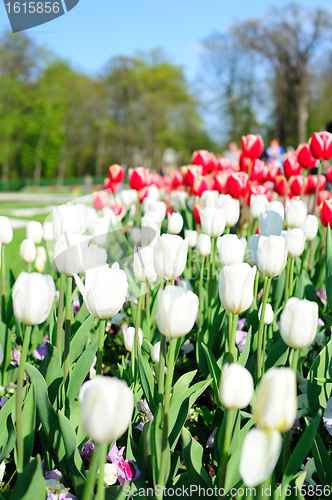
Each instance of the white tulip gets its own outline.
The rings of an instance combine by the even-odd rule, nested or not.
[[[283,236],[278,236],[272,235],[267,237],[262,235],[259,239],[257,249],[257,266],[261,272],[269,277],[274,277],[279,275],[285,267],[287,260],[287,253],[288,251],[287,242]]]
[[[247,262],[252,266],[257,265],[257,249],[258,243],[260,236],[257,234],[253,234],[255,235],[251,235],[249,241],[248,245],[247,258]]]
[[[155,270],[158,276],[167,281],[171,281],[180,276],[183,272],[187,261],[188,241],[187,239],[183,240],[180,236],[177,235],[163,234],[158,240],[154,248],[153,262]]]
[[[290,430],[294,423],[297,413],[297,402],[296,379],[294,372],[291,368],[271,368],[264,374],[257,387],[254,408],[254,417],[258,426],[265,430],[278,430],[281,432],[286,432]]]
[[[127,327],[129,328],[123,330],[123,334],[124,344],[125,348],[130,352],[132,352],[135,335],[135,328],[133,327]],[[138,339],[141,346],[142,346],[143,340],[143,331],[140,327],[138,330]]]
[[[261,213],[264,213],[267,209],[268,199],[266,195],[253,195],[253,193],[250,197],[250,212],[251,216],[255,219],[258,219]]]
[[[198,234],[196,230],[185,230],[185,238],[189,239],[188,240],[188,245],[190,248],[194,248],[196,246],[198,237]]]
[[[259,234],[265,236],[276,235],[281,236],[283,221],[279,213],[272,211],[266,211],[268,212],[261,213],[259,217]]]
[[[91,380],[84,383],[79,394],[79,398],[81,409],[82,426],[86,434],[96,443],[111,443],[117,440],[125,433],[129,426],[134,408],[134,398],[132,390],[127,385],[125,381],[114,378],[98,375]]]
[[[43,258],[39,256],[39,257],[37,256],[35,260],[35,268],[38,273],[43,273],[45,269],[45,266],[46,262]]]
[[[217,209],[212,207],[203,208],[200,212],[200,217],[202,229],[203,232],[211,237],[217,237],[221,235],[224,231],[226,222],[225,213],[222,209]]]
[[[165,202],[161,201],[155,201],[151,207],[151,211],[154,213],[158,214],[160,223],[165,219],[167,210],[167,206]]]
[[[136,204],[137,203],[138,193],[136,190],[132,189],[126,189],[128,190],[123,190],[121,193],[121,197],[122,201],[126,208],[128,208],[132,205]]]
[[[253,292],[256,269],[255,265],[252,269],[248,263],[239,263],[228,266],[224,266],[219,275],[219,294],[222,305],[226,310],[234,314],[239,314],[249,309],[253,300]]]
[[[111,225],[111,223],[110,218],[106,217],[100,217],[96,220],[91,232],[93,239],[94,243],[98,245],[105,245],[107,242],[108,235],[110,231]]]
[[[134,245],[139,245],[141,242],[141,229],[138,227],[133,227],[130,232],[130,238],[131,240]]]
[[[23,240],[20,246],[20,256],[24,263],[30,264],[34,262],[36,258],[36,249],[34,241],[30,239],[26,239],[24,240]]]
[[[172,234],[178,234],[181,232],[183,225],[183,218],[181,214],[173,212],[175,213],[171,214],[168,214],[168,232]]]
[[[171,206],[173,206],[177,211],[181,209],[185,209],[186,207],[186,201],[188,197],[188,193],[186,191],[174,190],[170,192],[170,200]]]
[[[220,382],[219,391],[220,401],[226,408],[241,409],[247,407],[251,401],[254,391],[254,382],[251,373],[244,367],[236,363],[229,364],[227,362],[223,367]]]
[[[219,195],[219,192],[215,190],[209,191],[211,190],[206,190],[208,191],[204,191],[201,197],[201,198],[204,208],[209,207],[216,207]]]
[[[220,194],[217,203],[217,208],[222,208],[225,214],[226,227],[231,227],[235,225],[238,221],[240,216],[240,203],[238,199],[234,199],[231,195]]]
[[[318,218],[314,215],[307,215],[307,216],[304,223],[302,227],[303,231],[306,233],[306,241],[312,241],[316,236],[318,232]]]
[[[86,259],[87,251],[90,237],[82,235],[64,234],[56,241],[54,248],[54,262],[59,272],[68,276],[72,276],[79,273],[83,270]]]
[[[53,223],[49,221],[45,221],[43,227],[43,237],[45,241],[52,241],[54,240],[53,229]]]
[[[43,235],[43,227],[41,223],[37,221],[30,221],[27,223],[26,230],[26,238],[34,241],[34,242],[37,246],[42,241]]]
[[[153,212],[149,212],[141,218],[141,224],[142,228],[141,235],[141,243],[142,247],[149,245],[154,247],[157,242],[160,235],[161,226],[160,219],[158,214]]]
[[[46,262],[47,258],[47,256],[45,248],[41,246],[38,246],[36,249],[36,259],[38,258]]]
[[[226,266],[231,265],[237,263],[243,262],[247,242],[244,237],[240,239],[234,234],[227,234],[218,238],[217,242],[217,246],[219,254],[220,261],[222,266]]]
[[[149,246],[138,248],[138,250],[135,246],[134,253],[134,257],[133,270],[135,275],[139,280],[143,282],[147,281],[152,282],[156,280],[157,275],[153,264],[154,252],[153,248]]]
[[[21,272],[14,285],[12,292],[13,306],[14,314],[19,320],[28,325],[34,325],[42,323],[46,320],[50,313],[53,303],[55,295],[55,287],[53,279],[50,275],[44,275],[37,273],[30,273]]]
[[[95,317],[101,320],[109,319],[120,311],[126,299],[128,289],[128,285],[126,273],[120,269],[117,262],[110,267],[106,264],[99,267],[87,270],[84,285],[76,273],[74,277],[79,290],[83,297],[85,305],[90,313]]]
[[[57,207],[53,207],[53,233],[56,240],[57,240],[62,236],[64,232],[67,233],[78,235],[84,234],[87,228],[88,216],[87,209],[84,204],[80,204],[74,205],[69,204],[67,205],[62,205]]]
[[[283,204],[279,201],[271,201],[269,202],[268,202],[266,210],[269,211],[273,211],[278,212],[281,217],[283,221],[285,217],[285,210]]]
[[[205,257],[211,254],[211,239],[209,235],[201,233],[198,237],[196,247],[197,250],[200,255]]]
[[[151,358],[154,363],[159,363],[160,357],[160,341],[158,341],[154,346],[151,352]]]
[[[82,270],[81,269],[81,274],[85,276],[87,271],[90,269],[93,269],[105,265],[107,260],[107,253],[105,249],[98,246],[99,245],[91,244],[88,247],[86,252]]]
[[[185,335],[189,333],[193,327],[197,317],[199,302],[197,295],[190,291],[185,292],[183,288],[169,285],[165,289],[158,292],[157,318],[157,325],[160,332],[164,335],[171,338],[177,338]]]
[[[298,228],[294,228],[292,229],[288,229],[287,231],[283,231],[282,236],[286,239],[287,243],[288,251],[288,257],[293,258],[299,257],[303,253],[306,240],[306,234],[302,229]]]
[[[183,288],[185,291],[186,292],[190,290],[191,291],[193,291],[190,281],[187,279],[181,279],[179,283],[178,282],[178,286]]]
[[[277,431],[265,431],[255,428],[254,429],[250,429],[244,440],[239,467],[239,471],[242,479],[245,485],[250,488],[258,486],[270,477],[278,461],[282,447],[282,441],[281,434]]]
[[[287,345],[295,349],[299,349],[309,347],[313,342],[316,336],[319,312],[317,303],[305,299],[301,300],[297,298],[293,297],[288,300],[280,318],[280,333],[282,338]]]
[[[289,228],[301,228],[305,222],[307,215],[307,207],[306,203],[300,200],[292,200],[286,203],[286,223]]]
[[[112,485],[115,484],[118,478],[116,465],[113,463],[106,463],[104,466],[104,482],[106,486],[107,487]]]
[[[274,318],[274,313],[272,307],[270,303],[267,303],[266,305],[264,317],[264,325],[268,325],[272,323]],[[262,306],[262,304],[261,303],[258,314],[259,319],[261,318]]]
[[[8,217],[2,216],[0,216],[0,240],[2,245],[6,245],[10,243],[12,241],[13,235],[13,231],[9,221]]]

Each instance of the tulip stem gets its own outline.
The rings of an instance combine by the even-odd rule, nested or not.
[[[70,366],[70,359],[69,354],[70,348],[71,326],[71,308],[72,304],[71,300],[72,288],[72,277],[68,275],[67,279],[66,302],[66,309],[65,332],[64,355],[64,383],[66,388],[67,380],[69,374]]]
[[[228,362],[230,363],[236,361],[236,350],[235,346],[236,342],[236,331],[237,327],[238,315],[233,313],[229,312],[229,351]]]
[[[59,355],[62,351],[62,336],[63,314],[64,297],[65,279],[65,275],[61,273],[60,278],[60,291],[58,309],[58,319],[57,326],[56,343],[56,347],[59,353]],[[60,357],[60,365],[61,363],[61,355]]]
[[[314,215],[316,215],[317,211],[317,204],[319,188],[319,181],[321,173],[322,167],[322,161],[320,161],[319,164],[317,174],[317,183],[314,196],[313,214]]]
[[[94,488],[96,477],[101,460],[101,457],[105,459],[104,454],[105,449],[104,444],[99,444],[98,442],[95,446],[93,453],[87,481],[85,485],[83,496],[83,500],[92,500],[94,493]]]
[[[21,357],[19,365],[17,384],[16,395],[16,423],[17,445],[17,469],[18,473],[22,473],[24,466],[24,444],[23,431],[22,408],[22,399],[25,367],[31,335],[32,327],[31,325],[27,325],[25,329],[25,333],[23,337],[23,341]]]
[[[237,411],[236,409],[225,408],[224,419],[225,419],[224,436],[222,448],[220,462],[221,460],[220,467],[220,486],[221,492],[225,487],[226,473],[227,465],[232,437],[232,433]],[[220,500],[224,499],[224,495],[220,495]]]
[[[143,290],[143,282],[140,291],[140,295],[138,301],[137,309],[136,314],[135,326],[134,347],[133,368],[134,379],[136,384],[138,380],[138,352],[140,348],[138,332],[140,327],[140,319],[141,314],[143,297],[144,297]]]
[[[98,350],[97,354],[96,371],[96,375],[100,375],[102,372],[103,351],[104,349],[104,340],[105,330],[106,320],[101,320],[99,326]]]
[[[177,338],[173,339],[170,339],[169,346],[168,354],[167,371],[165,383],[165,397],[164,401],[163,422],[162,447],[159,474],[158,481],[158,485],[164,487],[166,480],[165,475],[167,463],[167,454],[168,432],[168,424],[170,407],[171,393],[172,384],[174,371],[175,359],[175,354],[177,342]],[[163,493],[161,497],[163,499]]]
[[[289,298],[289,286],[290,268],[290,260],[291,260],[288,256],[287,260],[286,269],[286,284],[285,289],[284,306],[284,308]]]
[[[268,325],[264,325],[263,339],[262,346],[262,376],[264,375],[265,371],[265,355],[266,345],[267,329]]]
[[[262,373],[262,350],[264,323],[265,312],[269,294],[271,279],[267,276],[264,277],[264,282],[263,297],[261,313],[259,324],[258,336],[257,341],[257,383],[261,377]],[[264,350],[265,353],[265,347]]]
[[[104,476],[105,458],[107,454],[107,443],[103,443],[99,445],[101,449],[100,457],[100,465],[99,469],[98,480],[97,493],[96,500],[104,500],[105,498],[105,491]]]
[[[209,297],[208,318],[208,325],[211,326],[212,307],[213,291],[214,280],[215,264],[215,238],[211,236],[211,245],[210,264],[209,285]]]
[[[260,272],[257,268],[256,272],[254,284],[254,298],[257,303],[258,286],[259,284]]]
[[[166,336],[162,335],[161,334],[160,347],[159,369],[158,380],[158,403],[163,403],[164,385],[164,373],[165,369],[166,347]]]
[[[296,377],[298,361],[299,357],[299,350],[297,349],[292,349],[292,356],[290,366],[294,372]]]
[[[150,328],[150,285],[148,280],[146,280],[146,285],[147,289],[146,296],[146,320],[148,327],[149,330]]]
[[[1,284],[2,282],[1,289],[1,301],[2,319],[3,323],[5,320],[5,304],[6,284],[6,280],[5,259],[5,246],[3,243],[1,246],[1,275]]]
[[[291,258],[290,260],[290,264],[289,281],[289,297],[292,297],[293,291],[293,285],[294,267],[294,258]]]
[[[202,254],[201,259],[200,273],[199,290],[199,312],[198,316],[199,320],[199,328],[201,328],[202,324],[203,301],[202,290],[203,292],[203,274],[205,257]]]

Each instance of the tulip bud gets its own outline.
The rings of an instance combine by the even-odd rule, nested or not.
[[[76,205],[62,205],[57,207],[53,207],[53,233],[56,240],[57,240],[62,236],[64,232],[76,235],[80,235],[86,232],[88,218],[87,209],[84,204],[78,204]]]
[[[273,190],[281,196],[285,195],[287,188],[288,185],[286,177],[282,175],[278,175],[275,180]]]
[[[138,227],[133,227],[130,232],[130,238],[131,240],[134,245],[139,245],[141,242],[141,229]]]
[[[54,240],[53,229],[53,223],[49,221],[45,221],[43,227],[43,237],[45,241],[52,241]]]
[[[217,206],[218,208],[222,208],[225,214],[226,222],[226,227],[231,227],[235,225],[238,221],[240,216],[240,203],[238,199],[234,199],[229,195],[225,195],[221,194],[223,195],[219,195]]]
[[[234,234],[227,234],[218,238],[217,242],[217,246],[219,254],[220,261],[223,266],[228,266],[237,263],[243,262],[247,242],[244,237],[240,239]]]
[[[300,174],[302,170],[302,168],[298,161],[297,154],[296,152],[292,152],[286,159],[284,163],[284,175],[288,178]]]
[[[267,237],[263,236],[259,238],[257,249],[257,265],[260,271],[265,275],[269,277],[274,277],[279,275],[285,267],[287,260],[287,254],[288,250],[287,245],[287,241],[281,236],[272,235]]]
[[[290,189],[293,194],[298,196],[302,194],[300,193],[306,194],[307,192],[308,182],[306,178],[305,178],[301,175],[295,175],[297,176],[292,176],[289,181]]]
[[[197,196],[202,196],[202,195],[205,191],[209,189],[209,179],[204,176],[199,176],[194,178],[192,189],[194,195]]]
[[[316,237],[318,230],[318,220],[316,216],[314,215],[307,215],[306,219],[302,227],[302,228],[306,235],[306,241],[311,241]]]
[[[201,223],[203,232],[211,237],[216,237],[221,235],[224,231],[226,222],[225,218],[225,214],[222,209],[218,209],[211,207],[206,207],[208,208],[203,208],[200,212]]]
[[[226,192],[225,191],[228,179],[229,176],[232,171],[233,170],[228,171],[227,169],[226,171],[216,172],[218,173],[214,176],[213,183],[214,190],[216,190],[220,193]]]
[[[120,183],[123,181],[124,175],[124,170],[122,166],[115,164],[109,167],[109,177],[110,181],[116,183]]]
[[[89,269],[93,269],[105,265],[107,260],[107,253],[105,249],[101,248],[97,245],[93,244],[90,244],[86,251],[85,258],[81,272],[84,277]]]
[[[134,397],[132,391],[123,380],[99,375],[89,381],[84,383],[80,391],[79,398],[81,409],[82,426],[86,434],[96,443],[111,443],[117,440],[125,433],[129,426],[134,408]]]
[[[87,270],[84,285],[76,273],[74,277],[79,290],[83,297],[85,305],[90,313],[95,317],[101,320],[109,319],[120,311],[126,299],[126,295],[128,290],[128,285],[126,273],[119,269],[119,265],[116,261],[111,268],[106,264],[99,267]]]
[[[159,363],[160,357],[160,341],[158,341],[154,346],[151,352],[151,358],[154,363]]]
[[[188,245],[190,248],[194,248],[196,246],[198,237],[198,234],[196,230],[185,230],[185,238],[188,239]]]
[[[209,235],[205,234],[201,234],[198,236],[196,248],[198,252],[200,255],[205,257],[211,254],[211,239]]]
[[[237,198],[244,198],[247,194],[249,183],[249,179],[248,175],[244,172],[234,172],[228,177],[227,186],[229,192],[232,197]]]
[[[135,328],[133,327],[128,327],[127,329],[123,329],[123,333],[124,345],[126,349],[130,352],[132,352],[135,334]],[[142,346],[143,340],[143,331],[140,327],[138,330],[138,339],[141,346]]]
[[[263,138],[259,135],[250,134],[246,136],[242,136],[241,140],[242,150],[246,157],[253,159],[259,158],[263,152],[264,144],[262,139]]]
[[[189,185],[189,186],[193,186],[194,182],[195,179],[203,175],[203,169],[201,165],[191,165],[189,166],[188,167],[187,174],[186,178]]]
[[[129,169],[128,174],[128,178],[131,188],[139,191],[140,190],[147,185],[147,171],[142,167],[138,167],[134,169]]]
[[[36,249],[34,241],[29,239],[24,239],[26,240],[23,240],[20,246],[20,256],[24,263],[30,264],[34,262],[36,258]]]
[[[305,299],[301,300],[292,296],[287,302],[280,318],[280,333],[282,338],[287,345],[295,349],[299,349],[309,347],[313,342],[317,333],[318,313],[318,306],[316,302],[309,301]]]
[[[199,302],[197,295],[190,291],[185,292],[183,288],[169,285],[163,290],[159,290],[158,295],[157,318],[157,325],[160,332],[164,335],[171,338],[177,338],[188,334],[192,329],[197,317]]]
[[[211,153],[205,150],[198,150],[200,151],[195,151],[192,156],[191,162],[193,165],[197,165],[202,166],[204,173],[208,172],[210,170],[211,158]]]
[[[324,227],[327,227],[329,223],[331,227],[332,225],[332,199],[328,199],[323,202],[323,203],[320,209],[320,214],[319,212],[320,219]]]
[[[256,396],[253,415],[258,426],[265,430],[278,430],[281,432],[286,432],[290,430],[294,423],[297,413],[296,382],[296,378],[292,368],[271,368],[264,374],[258,385],[256,392]]]
[[[297,151],[298,159],[299,164],[304,168],[311,169],[315,167],[317,160],[313,157],[311,153],[309,144],[304,144],[300,145]]]
[[[40,243],[42,239],[43,235],[43,228],[41,223],[37,221],[30,221],[27,223],[26,230],[26,238],[32,240],[36,245]]]
[[[214,209],[217,205],[217,202],[219,194],[220,193],[216,190],[211,190],[213,191],[205,191],[202,195],[202,200],[203,206],[204,208],[209,207],[214,207]]]
[[[263,236],[277,235],[280,236],[282,229],[283,221],[280,214],[274,211],[266,211],[268,212],[261,213],[259,217],[259,234]]]
[[[87,252],[89,240],[90,238],[84,235],[64,234],[56,241],[54,248],[54,262],[59,272],[68,276],[72,276],[79,273],[83,270]]]
[[[37,272],[42,274],[44,272],[45,268],[46,261],[41,257],[39,256],[37,256],[35,260],[35,268]]]
[[[108,200],[108,192],[106,191],[102,191],[98,192],[94,192],[93,195],[93,205],[94,209],[98,210],[102,210],[103,209],[107,206]],[[108,182],[106,185],[109,191]]]
[[[316,190],[318,176],[316,175],[309,175],[307,179],[307,193],[310,194],[314,194]],[[326,178],[323,174],[319,176],[318,188],[319,192],[324,190],[326,186]]]
[[[268,200],[266,195],[262,194],[263,195],[251,195],[250,198],[250,212],[251,216],[255,219],[258,219],[261,213],[264,213],[267,209]]]
[[[298,228],[302,227],[306,219],[307,215],[307,207],[306,203],[300,200],[293,200],[286,203],[286,224],[291,228]]]
[[[173,188],[177,189],[178,188],[182,185],[183,181],[183,178],[180,172],[176,170],[172,170],[170,175]]]
[[[187,239],[183,240],[180,236],[177,235],[163,234],[158,240],[154,248],[153,261],[155,270],[158,276],[167,281],[173,280],[181,275],[184,270],[187,261],[188,243]]]
[[[44,247],[40,246],[39,245],[36,249],[36,258],[39,258],[45,261],[46,263],[47,258],[46,251]]]
[[[52,307],[55,295],[55,287],[54,282],[50,275],[44,275],[37,273],[30,273],[21,272],[15,283],[12,291],[13,307],[14,313],[17,318],[25,324],[30,325],[34,325],[43,323],[49,315]]]
[[[306,240],[306,234],[302,229],[298,228],[290,229],[283,231],[282,236],[286,239],[288,248],[288,257],[293,258],[299,257],[303,253],[304,247]]]
[[[252,266],[257,265],[257,249],[259,238],[260,238],[258,234],[255,234],[250,236],[248,247],[247,256],[247,262]]]
[[[137,250],[135,246],[134,253],[134,263],[133,268],[136,278],[143,282],[147,281],[152,282],[156,280],[157,276],[154,266],[153,261],[154,256],[154,252],[153,247],[147,246],[139,248]]]
[[[183,225],[183,218],[181,214],[173,212],[175,213],[171,214],[168,214],[168,232],[171,234],[175,235],[180,233],[182,229]]]
[[[226,408],[241,409],[248,406],[252,398],[254,390],[254,384],[252,375],[246,368],[236,363],[229,364],[227,362],[223,367],[220,382],[219,391],[220,401]]]
[[[266,211],[273,211],[278,212],[281,217],[284,221],[285,213],[284,207],[282,203],[278,201],[270,201],[267,205]]]
[[[274,313],[271,304],[267,303],[265,308],[264,321],[264,325],[268,325],[272,323],[274,318]],[[259,320],[261,317],[262,307],[262,303],[261,305],[258,314]]]
[[[12,241],[13,235],[13,231],[9,221],[8,217],[2,216],[0,216],[0,241],[2,245],[4,245],[8,244]]]
[[[328,132],[324,131],[319,133],[315,132],[313,134],[310,143],[310,150],[313,157],[317,159],[322,159],[329,160],[332,156],[332,135]]]
[[[250,488],[258,486],[270,477],[278,461],[282,447],[282,441],[281,434],[277,431],[264,431],[255,427],[254,429],[250,429],[244,440],[239,467],[239,471],[242,479],[245,485]]]
[[[181,191],[175,190],[170,193],[170,200],[171,206],[173,206],[177,212],[178,211],[186,208],[186,202],[188,197],[188,193],[185,191]]]
[[[203,208],[202,202],[198,204],[194,205],[193,210],[194,219],[196,224],[201,224],[200,213]]]
[[[224,266],[219,275],[219,294],[222,305],[226,310],[234,314],[239,314],[249,309],[253,300],[253,291],[256,268],[255,266],[251,268],[248,263],[239,263],[228,266]]]

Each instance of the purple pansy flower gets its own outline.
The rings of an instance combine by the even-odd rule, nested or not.
[[[49,342],[49,337],[50,336],[46,335],[43,340],[40,344],[38,348],[34,350],[33,354],[36,359],[41,361],[42,360],[45,358],[48,352],[48,349],[46,343]]]
[[[123,447],[119,450],[115,443],[110,451],[107,456],[107,460],[115,465],[117,469],[117,473],[119,482],[122,486],[128,481],[136,481],[140,477],[141,473],[133,460],[125,461],[123,455],[125,447]]]
[[[83,451],[79,450],[78,450],[81,457],[83,457],[89,460],[89,461],[91,460],[94,449],[94,445],[93,441],[88,442],[90,443],[84,443],[83,446]]]

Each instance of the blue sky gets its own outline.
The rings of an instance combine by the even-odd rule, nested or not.
[[[98,73],[112,56],[121,55],[131,55],[138,51],[148,51],[154,48],[163,48],[172,62],[183,66],[188,79],[193,82],[200,70],[200,41],[215,31],[224,31],[234,22],[261,15],[272,5],[286,5],[289,0],[226,0],[208,0],[204,2],[197,0],[117,0],[80,0],[79,4],[72,10],[63,16],[49,23],[26,31],[38,42],[69,61],[79,70],[92,74]],[[0,10],[1,27],[5,29],[10,27],[6,20],[5,6],[1,1]],[[310,7],[323,6],[323,0],[300,0],[303,6]]]

